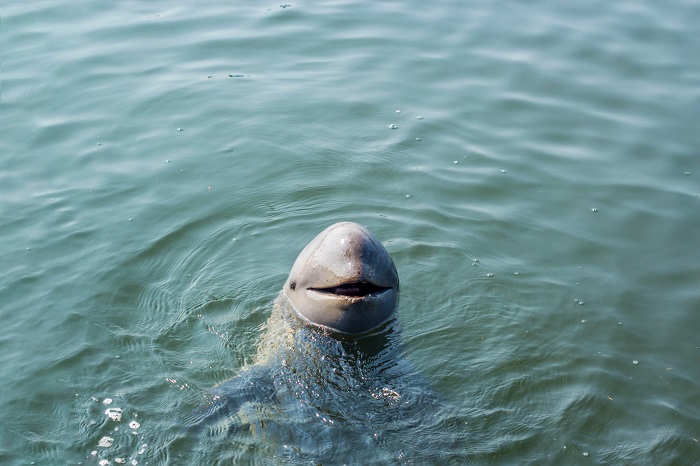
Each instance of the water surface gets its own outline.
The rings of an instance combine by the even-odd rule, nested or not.
[[[232,458],[261,464],[359,461],[375,451],[380,464],[420,463],[399,453],[401,445],[366,442],[366,450],[335,448],[320,436],[317,450],[280,444],[250,432],[213,444],[191,436],[178,420],[203,404],[214,385],[235,376],[255,358],[258,339],[295,256],[314,235],[333,222],[350,219],[369,227],[385,244],[398,266],[402,290],[398,324],[405,356],[427,387],[454,408],[442,420],[445,432],[455,433],[454,456],[476,464],[700,464],[700,247],[700,65],[699,6],[689,0],[660,3],[626,1],[567,4],[559,2],[301,2],[287,5],[165,2],[17,2],[2,9],[2,99],[0,117],[0,374],[4,381],[0,405],[0,461],[4,464],[227,464]],[[428,426],[405,437],[406,445],[434,431]]]

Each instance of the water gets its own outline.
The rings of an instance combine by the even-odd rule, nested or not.
[[[296,454],[293,446],[250,432],[213,443],[190,435],[179,421],[200,407],[216,384],[236,376],[252,360],[274,300],[298,252],[318,231],[341,219],[366,224],[387,246],[401,275],[400,337],[405,356],[431,392],[450,407],[437,424],[457,439],[452,456],[476,464],[700,464],[700,288],[700,130],[700,37],[696,33],[700,7],[688,0],[661,3],[624,1],[579,4],[483,2],[333,2],[274,4],[16,2],[2,7],[2,111],[0,115],[0,312],[3,324],[0,331],[0,461],[4,464],[218,464],[236,456],[260,463],[358,462],[376,450],[378,463],[399,464],[414,461],[396,452],[435,432],[433,426],[411,430],[404,439],[343,448],[343,429]]]

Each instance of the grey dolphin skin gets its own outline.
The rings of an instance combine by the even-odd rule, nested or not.
[[[283,289],[284,296],[288,299],[297,315],[304,321],[339,332],[352,334],[363,333],[374,329],[387,320],[395,311],[398,305],[399,283],[398,274],[393,261],[384,247],[374,235],[362,226],[351,222],[341,222],[332,225],[321,232],[302,250],[295,262]]]

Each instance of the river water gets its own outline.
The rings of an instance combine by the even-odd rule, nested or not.
[[[253,2],[31,2],[10,3],[1,8],[0,217],[0,463],[5,464],[301,464],[334,463],[421,464],[446,431],[450,437],[448,461],[478,464],[700,464],[700,33],[700,6],[691,0],[651,1],[526,2],[489,1],[397,2],[328,1],[281,4]],[[207,401],[212,386],[240,375],[253,360],[274,301],[299,250],[324,227],[342,219],[365,224],[388,248],[401,276],[400,342],[416,396],[440,400],[436,423],[403,431],[389,417],[372,432],[353,429],[351,449],[342,421],[328,435],[301,409],[295,422],[310,429],[301,446],[278,424],[273,436],[252,428],[217,440],[191,434],[182,421]],[[391,444],[374,440],[391,432]]]

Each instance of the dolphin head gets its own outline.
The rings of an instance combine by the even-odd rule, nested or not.
[[[354,334],[368,332],[386,321],[394,312],[398,305],[399,283],[398,274],[393,261],[386,250],[376,237],[364,227],[352,222],[340,222],[330,226],[320,233],[301,251],[282,290],[298,316],[304,321],[339,332]]]

